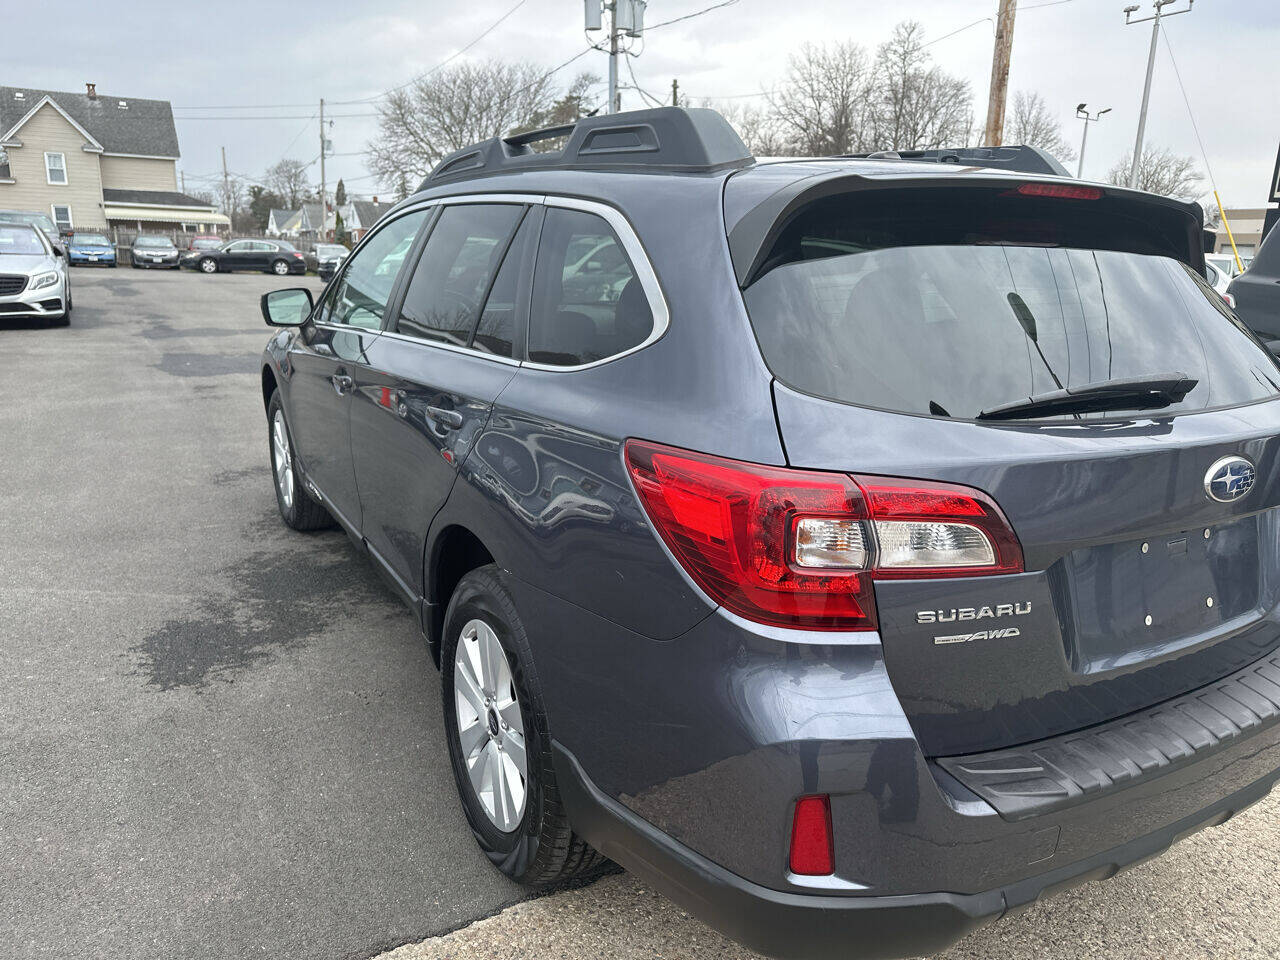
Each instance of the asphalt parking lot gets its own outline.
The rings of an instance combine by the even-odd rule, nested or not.
[[[493,871],[473,844],[456,798],[441,734],[438,677],[408,615],[339,533],[292,534],[276,519],[257,370],[265,338],[256,300],[264,290],[314,279],[122,271],[74,270],[75,314],[70,329],[0,326],[6,373],[0,383],[0,643],[0,955],[7,957],[369,958],[398,948],[394,958],[747,957],[625,874],[532,901]],[[1001,957],[1280,957],[1280,804],[1274,796],[1221,828],[1199,833],[1165,856],[1105,883],[1085,886],[986,929],[947,955],[953,960]]]

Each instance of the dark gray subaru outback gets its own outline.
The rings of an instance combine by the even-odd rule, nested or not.
[[[480,847],[512,879],[541,884],[615,860],[735,939],[780,958],[927,954],[1052,890],[1109,875],[1264,797],[1280,773],[1280,367],[1204,282],[1199,207],[1132,191],[1070,180],[1045,156],[1022,148],[758,163],[714,112],[664,109],[581,120],[576,126],[486,142],[449,157],[355,249],[315,306],[305,289],[267,294],[262,311],[275,327],[261,371],[280,512],[296,530],[338,522],[409,605],[441,666],[448,744],[462,802]]]

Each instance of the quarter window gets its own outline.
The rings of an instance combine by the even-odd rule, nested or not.
[[[617,235],[604,219],[593,213],[550,207],[546,212],[534,275],[527,352],[531,361],[558,366],[573,366],[601,360],[626,351],[644,342],[652,332],[653,320],[650,304]]]
[[[419,210],[389,222],[348,260],[344,272],[331,289],[320,314],[322,322],[372,329],[379,329],[393,287],[401,268],[426,217],[427,210]]]
[[[47,182],[52,185],[65,185],[68,181],[64,154],[46,152],[44,155],[46,164]]]
[[[73,230],[73,225],[71,209],[70,205],[55,204],[51,206],[51,210],[55,226],[59,232],[67,232]]]
[[[411,280],[394,327],[398,333],[464,347],[471,346],[480,310],[525,209],[515,204],[462,204],[444,208],[430,235]],[[510,356],[515,298],[515,275],[505,270],[510,276],[502,280],[509,288],[507,309],[499,309],[500,299],[494,299],[479,348]]]

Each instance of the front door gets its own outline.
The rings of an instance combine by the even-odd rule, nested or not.
[[[242,240],[230,244],[223,250],[223,268],[227,270],[242,270],[250,268],[253,254],[252,249],[254,241]]]
[[[352,449],[363,517],[362,529],[369,545],[411,600],[423,594],[424,547],[429,525],[449,495],[458,470],[487,424],[493,401],[515,374],[515,330],[524,328],[525,306],[521,292],[527,288],[541,210],[517,204],[471,203],[445,207],[434,224],[387,329],[370,351],[370,362],[359,371],[352,408]]]
[[[350,448],[350,406],[356,378],[363,378],[376,344],[385,311],[407,250],[426,217],[420,210],[391,221],[356,252],[337,281],[332,284],[290,352],[289,408],[287,413],[297,455],[307,477],[348,528],[358,530],[361,522]]]

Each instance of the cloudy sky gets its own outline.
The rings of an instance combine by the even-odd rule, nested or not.
[[[67,0],[52,10],[37,4],[7,4],[1,84],[80,91],[87,80],[108,96],[166,98],[174,104],[188,190],[212,186],[221,169],[219,147],[226,146],[229,169],[253,179],[283,155],[310,162],[318,153],[317,101],[328,100],[335,154],[327,179],[345,178],[350,192],[368,195],[379,189],[364,167],[363,148],[374,133],[373,102],[379,94],[440,63],[468,44],[516,5],[516,0],[366,0],[317,0],[285,7],[257,2],[103,4]],[[970,82],[979,116],[985,112],[996,0],[738,0],[736,4],[653,31],[632,63],[639,85],[657,96],[669,95],[672,77],[688,97],[733,97],[750,104],[783,74],[788,54],[804,42],[846,37],[873,49],[900,19],[924,22],[935,61]],[[1192,13],[1166,20],[1168,35],[1226,206],[1261,206],[1280,143],[1280,84],[1273,60],[1280,47],[1280,0],[1198,0]],[[1124,0],[1020,0],[1012,59],[1011,90],[1038,90],[1060,115],[1073,143],[1079,140],[1075,104],[1114,108],[1091,130],[1084,175],[1099,178],[1133,145],[1151,25],[1124,26]],[[467,58],[524,58],[552,68],[586,48],[579,0],[527,0],[465,54]],[[1188,154],[1201,155],[1166,47],[1160,44],[1147,141]],[[650,0],[647,21],[652,24],[702,10],[716,0]],[[606,57],[592,51],[560,72],[565,81],[579,68],[606,75]],[[639,94],[627,90],[623,107],[642,106]]]

